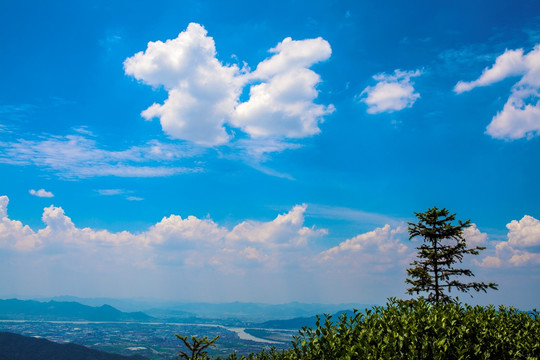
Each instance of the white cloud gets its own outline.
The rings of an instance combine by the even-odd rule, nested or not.
[[[463,236],[465,239],[468,247],[485,246],[487,243],[487,239],[488,237],[486,233],[482,233],[477,227],[474,223],[470,226],[466,228],[465,228],[463,232]]]
[[[41,292],[68,293],[79,296],[161,296],[196,300],[231,301],[235,300],[277,302],[312,299],[323,294],[331,294],[320,298],[343,302],[343,297],[358,299],[369,288],[369,293],[380,291],[381,302],[389,294],[403,293],[405,269],[415,256],[414,242],[408,241],[406,227],[402,225],[386,225],[343,241],[336,246],[330,245],[326,230],[306,224],[307,205],[298,205],[266,221],[249,219],[226,227],[208,217],[170,215],[141,232],[120,231],[116,232],[77,226],[60,206],[48,206],[42,212],[43,228],[34,230],[19,221],[10,219],[7,212],[8,198],[0,195],[0,253],[5,255],[0,264],[0,277],[5,285],[3,292],[20,291],[36,294]],[[506,241],[499,244],[491,257],[485,258],[481,265],[529,268],[537,266],[539,261],[529,238],[531,229],[535,227],[536,222],[526,218],[518,222],[519,230],[512,224],[512,234],[527,250],[512,248]],[[484,235],[474,228],[467,237],[471,242],[482,243]],[[330,296],[339,291],[340,297]]]
[[[126,191],[122,189],[98,189],[97,191],[100,195],[107,196],[111,196],[124,194]]]
[[[40,245],[41,241],[32,229],[26,225],[24,225],[19,221],[9,219],[7,213],[7,208],[9,201],[8,196],[0,196],[0,248],[4,248],[24,251],[31,250]]]
[[[523,49],[516,50],[508,50],[497,58],[495,64],[490,68],[485,68],[481,76],[477,80],[470,82],[459,81],[455,86],[454,91],[459,94],[472,90],[476,87],[489,85],[502,80],[510,76],[515,76],[525,74],[526,69],[525,63],[523,57]]]
[[[259,63],[255,71],[247,76],[253,81],[260,80],[264,82],[250,86],[250,97],[248,101],[238,105],[232,120],[233,125],[241,128],[253,138],[269,137],[301,138],[316,134],[320,132],[318,125],[325,115],[332,113],[335,108],[331,105],[326,107],[313,102],[318,95],[316,87],[321,80],[319,75],[308,68],[314,64],[328,59],[331,54],[331,48],[327,41],[321,38],[298,41],[286,38],[269,52],[276,53],[272,57]]]
[[[395,218],[381,214],[368,212],[360,210],[342,207],[331,206],[316,204],[310,204],[308,211],[311,216],[321,217],[327,219],[332,219],[345,220],[360,224],[360,223],[372,225],[381,226],[388,224],[394,227],[396,227],[402,224],[404,220]]]
[[[495,249],[495,255],[484,258],[480,265],[487,267],[514,266],[540,265],[540,221],[530,216],[526,215],[519,221],[513,220],[506,225],[509,231],[507,236],[509,241],[502,241],[497,243]]]
[[[342,242],[338,245],[322,252],[319,256],[320,261],[327,263],[332,263],[352,268],[362,267],[379,271],[384,271],[397,265],[404,265],[410,262],[415,253],[405,244],[407,231],[405,227],[401,226],[393,228],[388,224],[371,231],[367,232],[346,240]]]
[[[127,196],[126,199],[130,201],[140,201],[144,200],[144,198],[135,196]]]
[[[314,64],[328,59],[331,54],[331,48],[328,42],[321,38],[296,41],[289,37],[286,38],[274,48],[270,49],[269,52],[277,54],[259,63],[256,69],[250,76],[256,79],[269,79],[277,75],[283,74],[291,71],[308,68]]]
[[[254,159],[259,161],[263,161],[267,159],[268,154],[284,151],[290,149],[296,149],[301,146],[298,144],[282,141],[274,139],[243,139],[236,142],[236,148],[242,150],[245,154],[248,159]]]
[[[323,121],[322,117],[334,111],[333,105],[325,106],[313,103],[318,94],[316,87],[321,81],[320,76],[308,68],[318,62],[328,59],[331,54],[330,44],[321,38],[295,41],[290,38],[285,39],[269,52],[276,54],[260,63],[252,73],[246,65],[241,69],[236,65],[224,65],[217,59],[214,39],[207,36],[207,32],[200,24],[192,23],[173,40],[149,42],[147,49],[125,60],[124,64],[125,72],[146,84],[156,87],[161,85],[168,91],[169,97],[163,104],[154,104],[141,113],[147,119],[158,117],[165,132],[174,138],[186,140],[205,146],[213,146],[229,143],[234,140],[234,131],[227,133],[226,126],[240,129],[252,138],[271,138],[280,140],[286,138],[303,138],[320,132],[318,124]],[[244,87],[250,85],[250,99],[242,104],[239,99]]]
[[[7,212],[8,197],[2,196],[0,200],[0,213],[2,220],[0,227],[0,247],[16,250],[34,250],[43,255],[66,256],[65,262],[69,258],[85,257],[84,263],[93,260],[98,268],[115,267],[119,264],[136,267],[140,264],[153,269],[172,267],[188,269],[214,268],[229,274],[244,274],[254,268],[260,268],[267,272],[282,272],[288,268],[303,268],[311,271],[348,266],[355,267],[359,260],[361,264],[369,264],[379,271],[386,271],[397,263],[404,264],[410,261],[410,250],[404,243],[406,229],[402,227],[393,228],[388,225],[367,233],[359,235],[321,253],[313,247],[313,241],[326,235],[328,230],[305,226],[305,213],[308,205],[298,205],[269,221],[244,220],[230,230],[208,218],[200,219],[194,216],[183,218],[178,215],[170,215],[140,234],[124,231],[114,233],[109,231],[77,227],[61,207],[52,205],[44,209],[42,217],[45,228],[34,231],[20,222],[8,219]]]
[[[42,189],[36,190],[32,189],[28,191],[30,194],[38,197],[42,197],[49,198],[54,197],[53,193]]]
[[[67,251],[75,249],[76,250],[88,251],[93,254],[103,254],[103,250],[115,246],[123,246],[143,245],[136,235],[126,231],[116,233],[112,233],[106,230],[94,230],[90,228],[77,228],[70,217],[66,216],[62,208],[51,205],[43,210],[42,220],[46,225],[46,227],[37,231],[37,235],[45,251],[50,246],[52,246]]]
[[[42,221],[46,226],[36,232],[19,222],[8,218],[7,211],[8,198],[3,195],[0,199],[0,248],[8,248],[18,250],[32,250],[57,253],[73,252],[85,253],[95,258],[98,263],[113,259],[112,253],[108,253],[111,248],[119,248],[115,255],[123,258],[122,262],[131,261],[120,254],[123,248],[127,251],[126,256],[133,256],[141,262],[157,267],[174,264],[185,266],[215,266],[227,272],[245,271],[238,266],[251,266],[260,261],[267,262],[277,270],[276,264],[291,263],[296,262],[296,257],[289,257],[288,253],[301,249],[305,249],[310,240],[327,234],[326,230],[304,226],[305,205],[297,205],[287,213],[278,215],[274,220],[266,222],[247,220],[240,223],[230,230],[209,219],[200,219],[194,216],[183,217],[176,215],[165,217],[146,231],[137,234],[126,231],[114,233],[108,231],[77,227],[61,208],[51,205],[43,210]],[[245,259],[249,260],[247,264],[242,264]]]
[[[511,140],[523,138],[532,138],[540,133],[540,103],[538,100],[540,96],[537,90],[532,91],[528,91],[530,96],[537,100],[536,104],[526,104],[524,100],[528,97],[524,92],[519,93],[515,92],[508,100],[501,111],[494,117],[486,129],[486,133],[495,138],[506,139]]]
[[[540,246],[540,221],[526,214],[520,221],[512,220],[507,226],[509,231],[508,236],[508,242],[512,247],[519,248],[537,247]]]
[[[250,100],[237,106],[232,122],[233,125],[239,127],[253,138],[275,137],[280,138],[302,138],[320,133],[319,123],[325,115],[332,113],[335,109],[331,105],[327,107],[312,102],[319,95],[315,87],[320,81],[320,76],[308,69],[293,69],[292,71],[274,76],[266,82],[252,86],[250,90]]]
[[[279,215],[271,222],[244,221],[233,228],[231,232],[227,235],[227,239],[234,242],[239,242],[244,241],[250,243],[258,243],[265,247],[286,246],[298,246],[307,245],[308,239],[327,234],[326,230],[304,227],[304,213],[308,205],[296,205],[289,213],[285,214]]]
[[[486,256],[479,265],[486,267],[492,267],[511,266],[515,267],[540,265],[540,253],[531,252],[514,248],[507,242],[503,241],[496,244],[495,249],[495,254],[492,256]]]
[[[140,201],[145,200],[141,197],[130,195],[126,195],[131,193],[134,191],[131,191],[123,189],[99,189],[97,190],[96,190],[100,195],[105,196],[111,196],[124,195],[126,200],[131,201]]]
[[[69,178],[83,178],[99,176],[136,177],[145,177],[168,176],[180,173],[187,173],[201,171],[196,167],[181,167],[175,166],[176,163],[194,156],[198,150],[185,145],[164,144],[157,141],[151,141],[141,146],[134,146],[124,150],[116,151],[106,150],[99,147],[95,140],[79,135],[68,135],[66,136],[53,136],[36,140],[28,140],[22,139],[12,142],[0,142],[0,163],[19,165],[34,165],[52,170],[62,177]]]
[[[207,31],[200,25],[191,22],[185,32],[180,33],[175,40],[149,42],[145,52],[140,52],[125,60],[124,65],[126,74],[130,75],[153,87],[164,86],[169,93],[169,97],[163,105],[155,104],[141,113],[147,119],[159,117],[164,131],[173,137],[190,141],[203,145],[216,145],[226,143],[229,138],[223,125],[233,111],[241,90],[241,82],[240,71],[236,65],[224,66],[217,60],[214,40],[207,36]]]
[[[65,216],[63,208],[52,206],[45,208],[42,217],[43,222],[47,225],[46,232],[59,231],[71,231],[75,230],[75,226],[72,221],[69,217]]]
[[[228,231],[224,228],[220,227],[210,219],[199,219],[194,216],[189,216],[185,219],[177,215],[170,215],[169,217],[165,217],[158,223],[150,228],[144,237],[144,241],[149,245],[155,244],[159,245],[168,244],[176,247],[184,243],[192,243],[200,245],[207,243],[217,243],[222,241]]]
[[[393,75],[384,73],[372,76],[378,83],[373,87],[367,86],[359,96],[360,100],[368,105],[367,113],[374,114],[385,112],[392,112],[401,110],[405,108],[410,108],[421,95],[415,92],[411,78],[416,77],[421,75],[420,70],[412,71],[403,71],[396,69]]]
[[[494,138],[510,140],[525,138],[529,139],[540,134],[540,44],[531,51],[525,55],[523,49],[513,50],[507,50],[497,58],[494,65],[485,69],[477,80],[466,82],[461,81],[456,84],[454,91],[459,94],[481,86],[487,86],[512,76],[521,76],[520,80],[512,87],[511,94],[501,111],[494,117],[485,132]]]

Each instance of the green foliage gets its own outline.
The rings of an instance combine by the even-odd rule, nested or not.
[[[280,352],[272,350],[250,355],[246,357],[233,354],[227,360],[319,360],[330,359],[334,360],[367,359],[461,359],[540,359],[540,314],[535,310],[531,312],[521,312],[513,308],[486,306],[469,306],[454,302],[435,305],[423,300],[406,301],[391,299],[386,307],[376,307],[363,313],[356,311],[353,316],[342,315],[334,322],[328,314],[323,320],[319,318],[314,328],[303,328],[294,339],[292,349]]]
[[[475,275],[468,269],[460,269],[455,267],[455,263],[461,263],[465,255],[478,255],[480,250],[484,251],[485,247],[467,248],[466,242],[463,236],[464,229],[470,226],[470,220],[463,222],[459,220],[457,225],[452,224],[455,219],[455,214],[450,214],[448,210],[444,208],[440,210],[435,206],[423,213],[415,213],[419,223],[409,223],[409,239],[419,236],[423,238],[424,243],[418,247],[418,259],[411,263],[412,267],[407,270],[409,277],[405,282],[413,286],[407,289],[408,294],[424,292],[428,293],[427,301],[434,303],[447,303],[453,300],[448,293],[453,289],[466,293],[472,290],[486,292],[488,288],[497,290],[498,285],[494,283],[472,282],[467,283],[459,281],[457,278],[464,276],[471,277]]]
[[[181,359],[181,358],[193,360],[204,360],[209,358],[207,354],[204,350],[210,346],[215,346],[215,342],[219,339],[219,335],[211,340],[207,337],[201,338],[193,336],[191,338],[191,343],[188,339],[188,336],[184,336],[176,334],[174,335],[180,339],[189,350],[192,353],[190,354],[180,350],[177,359]]]

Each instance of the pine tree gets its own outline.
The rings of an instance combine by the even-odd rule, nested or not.
[[[452,224],[455,220],[455,214],[450,214],[448,210],[443,208],[439,210],[436,206],[422,213],[414,213],[418,219],[418,223],[408,223],[409,240],[418,236],[423,238],[424,243],[418,247],[418,259],[411,263],[412,267],[406,270],[409,276],[405,282],[413,286],[407,289],[408,294],[427,292],[429,296],[425,299],[432,303],[447,303],[453,301],[449,294],[454,287],[459,291],[467,293],[471,290],[487,292],[487,288],[497,290],[498,285],[494,283],[472,282],[467,283],[461,282],[458,278],[464,276],[470,277],[474,276],[471,270],[455,268],[455,264],[461,263],[465,254],[476,255],[486,247],[467,248],[466,242],[463,236],[463,231],[471,225],[469,220],[463,222],[459,220],[457,225]]]

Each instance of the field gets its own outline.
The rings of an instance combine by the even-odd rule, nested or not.
[[[72,342],[105,351],[128,355],[138,354],[146,357],[151,360],[175,359],[181,343],[173,334],[179,334],[202,337],[207,336],[211,338],[219,335],[220,337],[216,347],[209,349],[209,355],[214,356],[220,355],[224,356],[236,352],[240,355],[246,355],[253,352],[258,352],[271,346],[281,349],[290,348],[292,332],[287,330],[281,332],[276,330],[263,330],[245,329],[247,334],[269,340],[270,342],[242,339],[237,332],[220,325],[198,325],[155,323],[134,323],[82,322],[35,321],[0,321],[0,331],[12,332],[27,336],[42,337],[55,342]]]

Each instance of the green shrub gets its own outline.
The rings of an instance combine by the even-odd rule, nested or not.
[[[385,307],[376,307],[363,313],[356,310],[352,316],[342,315],[335,321],[327,314],[323,320],[319,318],[314,328],[302,328],[294,338],[291,349],[280,352],[272,350],[244,356],[231,355],[226,359],[275,360],[369,359],[540,359],[540,314],[535,310],[531,312],[522,312],[516,309],[502,306],[497,309],[492,306],[472,306],[455,303],[433,305],[422,300],[406,301],[391,299]]]

